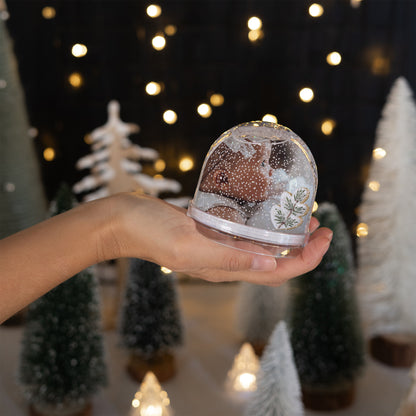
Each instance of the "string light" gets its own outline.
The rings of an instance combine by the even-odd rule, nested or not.
[[[165,170],[166,166],[166,162],[162,159],[157,159],[154,163],[154,169],[158,172],[163,172]]]
[[[73,56],[78,58],[86,55],[88,51],[87,47],[83,44],[81,44],[77,43],[72,46],[71,52]]]
[[[387,153],[385,149],[381,148],[375,148],[372,153],[372,156],[374,160],[379,160],[385,157]]]
[[[364,223],[359,223],[356,229],[356,233],[357,237],[361,238],[364,237],[368,236],[368,225]]]
[[[158,17],[161,15],[162,11],[161,7],[159,5],[155,4],[151,4],[146,8],[146,12],[149,17],[154,18]]]
[[[172,270],[166,267],[162,266],[161,269],[161,270],[164,274],[168,274],[172,273]]]
[[[339,52],[334,51],[334,52],[329,53],[326,58],[328,64],[334,66],[340,65],[342,58]]]
[[[177,31],[177,27],[175,25],[169,24],[171,25],[167,25],[164,29],[165,34],[169,36],[171,36],[175,35]]]
[[[309,8],[308,10],[311,17],[321,17],[324,11],[323,6],[318,3],[313,3]]]
[[[314,97],[314,93],[312,89],[307,87],[304,88],[303,88],[299,91],[299,95],[300,99],[304,102],[308,102],[312,101]]]
[[[220,106],[224,104],[224,97],[222,94],[218,93],[215,93],[210,96],[210,101],[211,105],[215,106],[216,107]]]
[[[49,147],[46,147],[43,152],[43,156],[46,161],[53,161],[55,158],[55,150],[53,148]]]
[[[255,42],[263,38],[264,36],[264,34],[262,30],[260,29],[256,30],[250,30],[248,34],[248,37],[251,42]]]
[[[335,120],[331,119],[326,119],[322,122],[321,126],[321,130],[323,134],[327,136],[331,135],[336,125],[336,124]]]
[[[42,8],[42,16],[46,19],[53,19],[56,15],[56,11],[54,7],[47,6]]]
[[[68,78],[68,80],[71,86],[75,88],[78,88],[82,86],[83,84],[83,78],[81,74],[77,72],[73,72],[75,73],[70,74]]]
[[[152,96],[157,95],[161,92],[161,86],[159,83],[155,82],[151,81],[153,82],[150,82],[146,85],[145,90],[147,94]]]
[[[380,187],[380,182],[373,180],[375,181],[370,181],[368,184],[368,186],[372,191],[377,192],[379,191]]]
[[[166,110],[163,114],[163,120],[168,124],[174,124],[177,120],[177,114],[172,110]]]
[[[312,209],[312,213],[316,212],[318,210],[319,206],[319,204],[315,201],[314,201]]]
[[[277,117],[274,115],[270,114],[266,114],[262,117],[262,121],[268,122],[277,123]]]
[[[192,158],[188,156],[181,158],[181,160],[179,162],[179,168],[182,172],[186,172],[192,170],[194,166],[194,162]]]
[[[250,20],[247,21],[247,25],[249,29],[253,31],[258,30],[262,28],[262,20],[259,18],[255,16],[252,17],[248,19]]]
[[[211,106],[205,103],[201,103],[197,108],[197,111],[200,116],[204,118],[208,118],[210,117],[212,113],[212,109]]]
[[[159,34],[152,38],[152,45],[155,50],[159,51],[164,49],[166,45],[166,41],[165,37],[161,34]]]

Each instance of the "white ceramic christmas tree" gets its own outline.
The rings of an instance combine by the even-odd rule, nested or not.
[[[368,235],[359,239],[358,250],[359,293],[367,335],[374,336],[385,334],[416,334],[416,281],[414,277],[414,258],[416,250],[416,180],[416,106],[410,86],[403,77],[396,80],[389,94],[377,127],[376,137],[367,185],[363,193],[360,211],[360,221],[368,226]]]
[[[276,326],[270,338],[260,362],[260,369],[257,379],[257,389],[246,409],[245,416],[300,416],[304,414],[299,380],[294,361],[292,350],[286,325],[284,321],[280,321]]]
[[[123,122],[120,118],[120,104],[114,100],[108,104],[108,120],[106,124],[96,129],[90,134],[92,143],[91,147],[92,153],[80,159],[75,166],[79,169],[90,169],[90,174],[74,185],[75,193],[88,192],[83,201],[88,201],[114,194],[120,192],[139,190],[150,195],[157,196],[162,192],[180,192],[181,186],[177,181],[165,178],[157,179],[142,173],[142,166],[140,160],[154,161],[159,157],[156,150],[149,148],[144,148],[132,143],[128,136],[139,131],[139,125]]]
[[[236,316],[236,321],[237,327],[245,342],[249,342],[253,347],[256,353],[260,356],[272,333],[278,321],[285,318],[284,317],[288,295],[288,285],[285,284],[278,287],[274,287],[242,282],[239,287],[237,299]]]
[[[227,375],[226,384],[226,389],[230,392],[235,392],[239,393],[252,392],[257,389],[257,385],[256,380],[259,367],[259,361],[252,347],[249,343],[244,343],[234,360],[233,365]]]
[[[167,392],[163,391],[156,377],[152,372],[148,372],[145,377],[141,385],[139,390],[132,401],[132,408],[129,416],[171,416],[174,415],[170,406],[170,401]]]

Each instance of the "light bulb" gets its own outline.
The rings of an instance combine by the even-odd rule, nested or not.
[[[166,110],[163,114],[163,120],[168,124],[174,124],[177,120],[177,114],[172,110]]]
[[[73,45],[71,51],[73,56],[78,58],[86,55],[88,51],[87,47],[83,44],[80,44],[78,43]]]
[[[164,49],[166,45],[166,40],[163,35],[156,35],[152,40],[152,45],[155,50],[159,51]]]
[[[206,118],[210,117],[212,113],[212,109],[208,104],[204,103],[203,103],[198,106],[197,111],[200,116],[204,118]]]
[[[372,153],[373,159],[377,160],[381,159],[385,157],[387,153],[385,149],[381,148],[375,148]]]
[[[221,94],[219,93],[215,93],[210,96],[210,101],[211,105],[212,105],[216,107],[223,105],[224,101],[224,96]]]
[[[334,51],[334,52],[329,53],[326,58],[328,64],[334,66],[340,65],[342,58],[339,52]]]
[[[188,157],[182,157],[179,163],[179,168],[182,172],[186,172],[192,170],[194,166],[194,162],[192,158]]]
[[[262,117],[262,121],[277,123],[277,117],[271,114],[266,114]]]
[[[158,95],[161,91],[161,86],[159,83],[155,82],[150,82],[146,85],[145,90],[148,95],[153,95],[151,96]]]
[[[320,17],[323,13],[324,11],[323,6],[317,3],[313,3],[309,8],[309,12],[310,16],[315,17]]]
[[[250,30],[257,30],[262,28],[262,20],[259,18],[255,16],[253,16],[248,20],[247,25]]]
[[[299,91],[299,95],[300,99],[304,102],[308,102],[312,101],[314,97],[314,93],[312,89],[307,87],[304,88],[303,88]]]
[[[147,15],[152,18],[155,18],[160,16],[162,12],[162,10],[160,6],[156,4],[152,4],[148,6],[146,10]]]

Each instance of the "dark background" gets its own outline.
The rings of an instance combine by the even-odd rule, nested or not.
[[[145,10],[150,2],[133,0],[7,0],[10,17],[7,23],[14,43],[31,124],[38,129],[36,144],[47,196],[52,198],[60,182],[75,183],[86,174],[75,169],[76,161],[91,151],[84,141],[84,135],[106,122],[106,104],[114,98],[120,102],[122,120],[140,124],[141,132],[131,137],[138,144],[156,149],[167,162],[165,176],[179,180],[183,186],[183,195],[193,195],[202,163],[210,145],[222,132],[241,122],[259,119],[266,113],[276,114],[279,122],[295,131],[308,144],[317,162],[319,177],[317,201],[327,200],[337,204],[351,230],[353,229],[375,137],[375,129],[388,93],[395,79],[404,75],[414,91],[416,84],[416,0],[363,0],[358,8],[352,7],[349,0],[320,0],[325,12],[320,18],[309,17],[308,8],[312,1],[294,0],[174,0],[156,1],[162,8],[162,15],[156,19],[149,18]],[[195,109],[212,92],[219,92],[225,96],[225,105],[213,109],[212,117],[203,120]],[[155,51],[151,45],[151,38],[168,24],[175,24],[178,33],[168,38],[164,51]],[[247,19],[254,15],[263,20],[264,39],[254,44],[248,40]],[[190,155],[197,161],[194,170],[183,174],[178,168],[178,161],[182,155]],[[164,92],[157,96],[148,96],[143,88],[151,80],[164,82]],[[321,121],[328,117],[335,119],[337,124],[333,134],[327,138],[320,130]],[[300,102],[297,91],[304,86],[312,87],[316,98],[310,103]],[[162,112],[169,107],[178,113],[178,123],[169,126],[162,121]],[[75,90],[68,82],[68,76],[76,70],[84,76],[84,86]],[[88,54],[81,59],[71,56],[71,46],[78,42],[88,46]],[[342,54],[341,65],[333,67],[326,64],[326,54],[335,50]],[[43,160],[42,153],[47,146],[56,149],[56,158],[50,162]],[[46,5],[56,8],[56,18],[45,20],[41,12]]]

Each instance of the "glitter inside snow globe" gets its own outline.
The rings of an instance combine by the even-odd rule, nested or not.
[[[317,171],[314,159],[309,149],[301,139],[287,127],[269,122],[255,121],[238,125],[225,132],[214,142],[206,156],[194,197],[188,208],[188,215],[196,221],[200,232],[219,243],[242,250],[275,257],[295,257],[307,242],[309,235],[309,223],[317,186]]]

